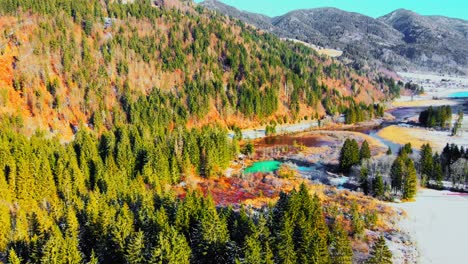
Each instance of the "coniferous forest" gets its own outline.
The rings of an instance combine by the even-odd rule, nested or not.
[[[148,100],[146,107],[164,106],[161,127],[170,128],[181,125],[199,128],[214,119],[228,125],[262,124],[272,121],[288,122],[345,113],[349,107],[358,105],[369,113],[358,115],[359,120],[374,114],[373,103],[384,99],[390,88],[377,73],[357,71],[329,58],[321,56],[303,45],[281,41],[275,36],[255,30],[239,21],[229,19],[184,1],[172,0],[183,7],[167,8],[155,6],[151,1],[139,0],[125,5],[117,1],[88,1],[52,0],[42,1],[18,0],[0,0],[0,12],[5,18],[1,41],[6,76],[3,83],[11,90],[1,98],[4,105],[10,109],[25,108],[23,112],[9,111],[7,116],[29,136],[38,128],[69,139],[81,123],[99,133],[146,114],[130,109],[132,102]]]
[[[300,44],[284,41],[239,22],[205,10],[186,1],[175,1],[178,8],[169,8],[157,1],[137,0],[131,3],[117,1],[53,0],[0,0],[0,54],[1,86],[6,92],[0,94],[0,262],[13,263],[351,263],[353,256],[348,230],[336,219],[326,218],[318,196],[312,196],[304,185],[288,194],[282,193],[276,203],[256,211],[217,206],[210,195],[189,189],[183,197],[174,193],[171,187],[180,185],[187,176],[196,175],[208,179],[220,176],[240,151],[238,138],[228,139],[227,129],[240,124],[275,124],[268,130],[274,134],[276,122],[281,123],[348,113],[351,123],[383,115],[383,107],[375,103],[390,93],[387,82],[374,73],[351,69]],[[353,234],[360,235],[366,227],[355,207],[353,213]],[[389,257],[381,242],[375,246],[375,253]]]

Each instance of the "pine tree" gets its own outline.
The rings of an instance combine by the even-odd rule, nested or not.
[[[64,239],[62,252],[63,256],[64,259],[70,264],[78,264],[82,263],[82,254],[79,247],[79,242],[77,238],[68,236]]]
[[[219,215],[215,207],[213,200],[210,197],[204,200],[205,204],[201,211],[202,215],[194,232],[192,241],[191,242],[193,246],[194,256],[197,262],[202,263],[212,263],[227,262],[229,257],[227,249],[229,239],[229,235],[225,219]]]
[[[331,250],[331,263],[336,264],[347,264],[347,263],[351,264],[352,260],[353,254],[350,241],[347,233],[342,226],[340,222],[336,221],[334,225],[333,232],[333,239],[331,245],[330,244]]]
[[[95,254],[94,250],[92,250],[89,262],[86,263],[91,264],[98,264],[99,262],[97,256]]]
[[[184,236],[182,235],[173,228],[169,229],[171,230],[163,231],[158,237],[157,244],[152,253],[152,256],[148,263],[154,264],[175,263],[185,264],[189,264],[191,255],[191,249]],[[197,263],[196,258],[193,262]]]
[[[140,263],[144,263],[145,257],[143,253],[143,250],[145,246],[144,235],[142,231],[139,231],[134,234],[126,248],[125,258],[128,263],[133,263],[137,264]]]
[[[379,198],[383,197],[385,191],[384,189],[384,185],[382,175],[379,173],[378,173],[375,179],[375,181],[373,185],[374,191],[374,195]]]
[[[442,186],[442,182],[444,178],[444,175],[442,169],[442,165],[439,163],[435,163],[434,168],[433,174],[433,178],[436,182],[437,187],[441,188]]]
[[[258,236],[257,234],[253,234],[245,239],[245,258],[244,263],[253,264],[260,264],[264,263],[264,258],[262,250],[261,242],[258,240]]]
[[[359,154],[360,158],[360,162],[361,161],[365,159],[369,159],[371,158],[371,154],[368,142],[366,140],[362,143],[361,148]]]
[[[393,163],[391,169],[390,175],[391,179],[391,186],[395,193],[401,191],[402,187],[403,175],[405,168],[404,164],[403,157],[399,156]]]
[[[405,176],[404,183],[403,195],[402,198],[405,199],[412,199],[416,195],[417,189],[417,180],[416,169],[415,169],[413,161],[410,159],[408,159],[406,164],[407,168],[407,172]]]
[[[349,140],[351,139],[346,139],[342,148],[340,154],[339,160],[340,170],[345,173],[349,172],[350,168],[355,165],[359,164],[359,148],[358,144],[355,139]]]
[[[359,182],[361,188],[365,195],[366,193],[366,196],[369,192],[369,183],[368,170],[366,166],[364,165],[362,165],[361,168]]]
[[[388,147],[386,154],[387,155],[392,155],[392,151],[390,147]]]
[[[424,144],[421,149],[421,155],[420,159],[421,173],[422,177],[430,178],[432,175],[434,164],[432,150],[431,146],[428,144]]]
[[[413,153],[412,147],[411,143],[407,143],[400,149],[399,154],[399,156],[406,156]]]
[[[11,264],[20,264],[22,263],[22,259],[19,257],[17,255],[14,249],[10,249],[8,252],[8,263]]]
[[[351,221],[353,232],[353,236],[358,237],[359,237],[363,234],[364,230],[364,223],[360,213],[359,212],[357,203],[354,200],[351,206],[351,213],[350,211],[351,217]]]
[[[392,264],[392,254],[390,250],[388,248],[386,244],[385,240],[383,236],[382,236],[378,238],[378,239],[372,247],[370,256],[366,263],[369,264]]]
[[[322,206],[318,196],[315,194],[312,199],[311,208],[310,212],[306,215],[306,219],[311,219],[311,227],[312,229],[311,234],[311,238],[307,255],[307,259],[312,263],[330,263],[330,258],[328,246],[329,230],[322,210]],[[307,223],[307,221],[304,222]]]
[[[297,259],[296,251],[294,247],[293,234],[294,230],[293,229],[293,225],[289,219],[284,219],[283,226],[281,231],[279,234],[279,240],[277,241],[278,249],[278,254],[279,262],[286,264],[292,264],[296,263]]]
[[[274,260],[274,256],[273,251],[272,251],[268,242],[266,242],[264,248],[264,264],[271,264],[275,263]]]

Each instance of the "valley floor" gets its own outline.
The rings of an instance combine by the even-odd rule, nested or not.
[[[384,128],[378,132],[379,136],[389,141],[403,145],[410,142],[414,148],[420,149],[422,145],[428,143],[432,146],[434,150],[440,153],[443,149],[447,143],[452,144],[452,143],[457,145],[466,148],[468,147],[468,133],[464,132],[458,136],[451,136],[451,131],[440,131],[427,129],[420,127],[409,127],[392,125]]]
[[[465,227],[468,222],[468,196],[447,191],[439,191],[427,189],[421,189],[418,194],[415,202],[410,202],[398,204],[392,204],[394,207],[405,210],[409,216],[398,223],[400,228],[405,231],[410,233],[417,242],[420,258],[418,263],[427,264],[440,264],[444,263],[459,264],[465,263],[468,255],[468,246],[466,239],[468,236],[468,229]]]

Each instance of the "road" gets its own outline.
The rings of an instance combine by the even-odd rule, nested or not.
[[[308,122],[303,122],[294,124],[290,124],[280,125],[276,127],[276,133],[279,134],[295,133],[298,132],[306,131],[312,128],[318,127],[318,122],[316,121],[310,121]],[[242,130],[243,139],[255,139],[262,138],[266,136],[264,127],[260,129],[252,129]],[[234,135],[234,132],[230,131],[228,135],[231,139]]]
[[[276,134],[284,134],[301,132],[306,131],[310,129],[318,127],[319,125],[318,121],[314,120],[315,121],[306,121],[298,123],[292,124],[276,125]],[[256,139],[266,137],[265,128],[260,128],[258,129],[250,129],[242,130],[243,139]],[[321,120],[322,124],[331,122],[340,123],[344,123],[345,119],[343,115],[335,118],[329,117],[323,120]],[[228,135],[232,139],[234,136],[234,132],[229,130]]]

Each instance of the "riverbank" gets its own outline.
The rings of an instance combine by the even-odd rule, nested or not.
[[[430,96],[425,95],[421,95],[413,97],[409,96],[402,96],[391,103],[392,108],[407,107],[416,107],[433,106],[454,105],[458,104],[458,102],[454,100],[448,99],[431,99]]]
[[[433,150],[440,153],[447,144],[454,144],[459,146],[463,146],[465,149],[468,148],[468,134],[463,132],[461,136],[451,136],[451,131],[443,131],[428,129],[420,127],[403,126],[391,125],[380,130],[377,134],[384,139],[402,145],[407,143],[411,143],[412,147],[419,149],[424,144],[428,143],[432,146]]]

